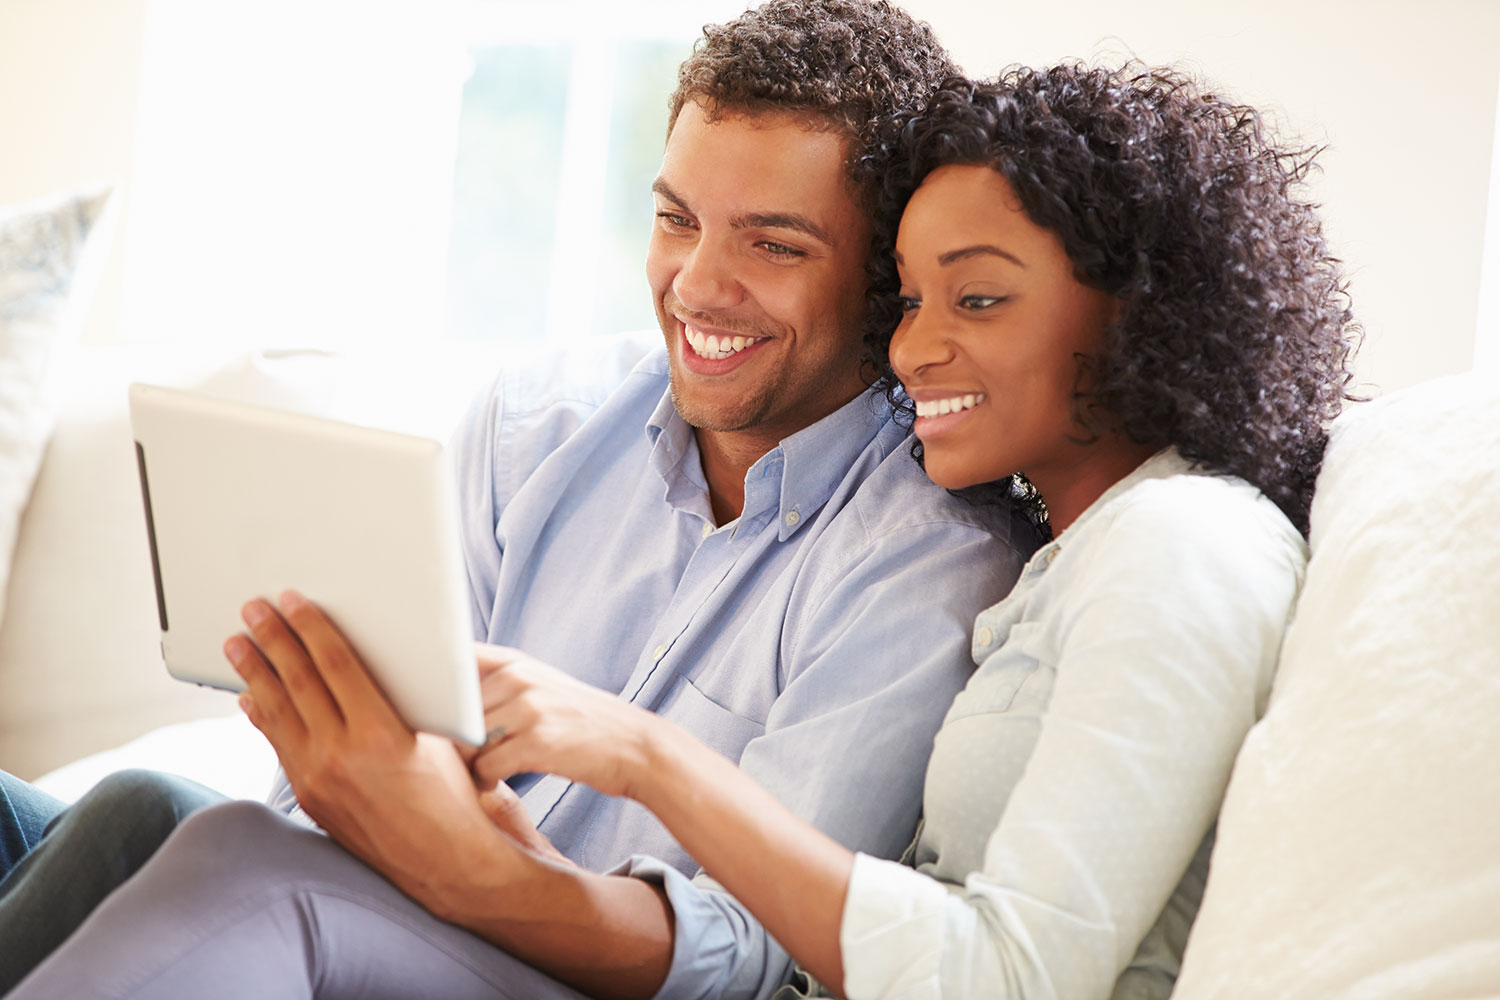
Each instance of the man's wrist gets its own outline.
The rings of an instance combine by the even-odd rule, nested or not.
[[[431,885],[422,902],[435,915],[449,922],[477,930],[482,926],[492,927],[525,914],[525,900],[533,893],[538,892],[545,877],[547,864],[516,844],[499,831],[492,829],[484,832],[461,850],[462,860],[450,868],[463,874],[456,880]]]

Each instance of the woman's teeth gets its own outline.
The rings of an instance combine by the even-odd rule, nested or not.
[[[966,394],[938,400],[916,401],[916,416],[921,417],[935,417],[958,412],[972,408],[985,400],[985,394]]]
[[[707,335],[691,327],[685,326],[685,336],[693,350],[700,357],[711,360],[722,360],[766,338],[749,337],[738,335]]]

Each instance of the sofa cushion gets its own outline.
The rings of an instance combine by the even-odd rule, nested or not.
[[[108,199],[107,191],[0,208],[0,613],[4,607],[11,560],[21,514],[29,497],[52,426],[52,415],[43,390],[48,362],[65,328],[76,327],[82,316],[82,282],[74,282],[87,240]]]
[[[1221,816],[1206,897],[1191,936],[1174,998],[1295,998],[1494,995],[1500,991],[1500,939],[1495,930],[1500,896],[1500,577],[1500,384],[1474,374],[1434,380],[1358,408],[1337,423],[1311,513],[1311,558],[1265,717],[1251,732],[1237,761]]]

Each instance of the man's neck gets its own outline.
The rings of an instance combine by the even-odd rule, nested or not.
[[[750,467],[780,442],[746,431],[732,432],[714,431],[694,428],[701,464],[708,486],[710,503],[715,523],[721,525],[738,517],[743,510],[745,477]]]

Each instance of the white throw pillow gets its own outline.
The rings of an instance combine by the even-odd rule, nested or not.
[[[109,197],[105,191],[0,209],[0,611],[4,608],[11,560],[20,519],[30,494],[53,423],[43,392],[48,360],[65,329],[81,319],[82,307],[71,295],[86,241]]]
[[[1267,711],[1239,754],[1223,808],[1206,896],[1191,936],[1174,1000],[1500,996],[1500,384],[1472,374],[1434,380],[1359,408],[1337,423],[1312,510],[1311,559]]]

